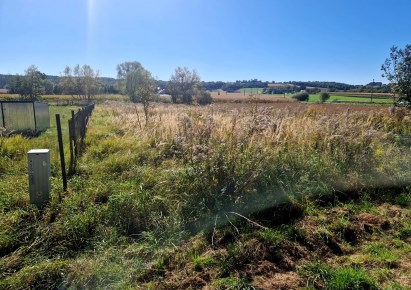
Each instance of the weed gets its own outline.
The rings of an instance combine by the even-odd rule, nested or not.
[[[395,266],[399,258],[399,256],[395,253],[389,250],[386,245],[385,245],[381,243],[372,243],[365,249],[366,253],[370,254],[372,258],[376,261],[382,262],[386,264],[391,267]]]
[[[358,290],[367,289],[378,289],[375,283],[369,275],[364,270],[357,268],[347,268],[344,267],[333,270],[330,276],[326,281],[327,288],[330,289],[340,290],[347,289],[354,289]]]
[[[270,229],[266,229],[266,230],[259,232],[259,236],[261,237],[262,241],[268,245],[274,246],[277,247],[281,245],[284,242],[285,238],[284,234],[282,232],[275,230]]]
[[[194,254],[191,259],[194,266],[194,268],[196,271],[200,271],[216,264],[216,261],[214,257],[210,255],[201,255],[201,256]]]
[[[411,237],[411,227],[405,227],[407,228],[403,228],[399,230],[396,234],[397,237],[402,240],[405,240]]]
[[[411,205],[411,194],[409,193],[402,193],[396,196],[395,195],[394,202],[397,204],[403,207],[406,207]]]
[[[307,286],[316,288],[319,287],[324,287],[327,289],[342,289],[378,289],[375,284],[375,283],[365,271],[359,268],[345,267],[333,268],[329,266],[318,261],[305,265],[300,271],[307,279]]]
[[[253,290],[255,289],[250,283],[247,279],[230,276],[231,277],[217,279],[214,283],[214,287],[219,290]]]

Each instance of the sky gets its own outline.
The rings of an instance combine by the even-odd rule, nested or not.
[[[158,79],[167,81],[177,66],[195,69],[204,81],[228,81],[257,79],[265,81],[334,81],[355,84],[366,84],[373,80],[387,82],[381,76],[381,65],[389,55],[390,48],[394,45],[402,48],[411,42],[411,0],[216,0],[0,0],[0,74],[24,74],[25,69],[34,63],[40,71],[50,75],[60,75],[67,65],[71,66],[87,64],[99,71],[101,76],[116,77],[116,65],[126,61],[138,61]]]

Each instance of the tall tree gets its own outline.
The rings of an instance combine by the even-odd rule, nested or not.
[[[99,75],[99,70],[95,71],[88,65],[83,65],[82,70],[81,68],[82,76],[83,90],[83,94],[89,101],[98,93],[99,85],[98,79]]]
[[[129,96],[131,101],[136,103],[140,101],[143,105],[146,122],[148,122],[149,114],[149,105],[155,94],[156,90],[156,82],[149,71],[148,71],[138,62],[125,62],[117,66],[118,74],[118,78],[124,82],[124,92]]]
[[[25,71],[25,75],[21,76],[17,75],[13,83],[10,88],[11,92],[19,94],[21,97],[32,100],[37,100],[45,91],[44,84],[46,77],[45,73],[41,73],[35,65],[30,65]]]
[[[64,94],[71,95],[73,100],[75,93],[76,95],[76,89],[75,85],[76,85],[73,75],[73,72],[70,66],[66,66],[63,72],[62,79],[61,77],[60,84],[61,88],[62,86],[63,92]]]
[[[390,57],[386,59],[385,63],[382,65],[381,69],[383,72],[382,76],[387,78],[390,82],[392,91],[398,97],[398,101],[404,103],[409,108],[411,108],[411,45],[407,44],[404,49],[398,49],[398,47],[394,46],[391,48]]]
[[[191,103],[193,99],[193,96],[200,86],[200,81],[201,81],[199,76],[195,70],[190,71],[187,67],[182,68],[178,66],[173,74],[172,74],[168,83],[168,89],[172,97],[172,101],[175,103],[179,102],[186,103]]]
[[[99,78],[99,71],[92,69],[89,65],[85,65],[81,66],[77,64],[73,69],[69,66],[65,67],[60,85],[63,87],[64,93],[71,95],[73,98],[75,94],[81,99],[86,99],[89,101],[98,93],[100,85]]]
[[[117,82],[118,88],[122,93],[127,94],[126,89],[126,80],[127,76],[129,73],[143,69],[143,67],[140,62],[134,61],[130,62],[124,62],[120,64],[117,65],[117,72],[118,84]]]
[[[45,93],[44,82],[46,78],[46,76],[43,72],[42,74],[35,65],[31,65],[25,72],[26,73],[25,77],[27,84],[27,89],[28,95],[31,100],[35,100],[43,94]]]

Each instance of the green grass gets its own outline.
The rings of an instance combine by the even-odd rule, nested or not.
[[[330,97],[326,103],[341,102],[350,102],[371,103],[371,97],[365,97],[355,96],[355,93],[353,93],[353,96],[341,95],[330,93]],[[252,94],[250,93],[257,94],[258,93],[264,95],[262,96],[284,97],[284,94],[262,94],[262,88],[246,88],[244,89],[240,89],[239,92],[244,93],[247,95]],[[388,98],[374,97],[372,100],[373,103],[380,104],[392,104],[394,99]],[[310,94],[309,103],[316,103],[320,102],[319,94]],[[285,94],[286,97],[290,97],[294,94]]]
[[[327,289],[343,290],[346,289],[360,290],[365,289],[378,289],[375,282],[365,270],[357,267],[339,267],[335,268],[317,261],[309,263],[302,268],[303,275],[307,277],[307,286],[316,287],[321,284]]]
[[[253,94],[262,94],[263,88],[243,88],[239,90],[240,93],[244,93],[244,91],[246,95]]]
[[[371,98],[367,97],[344,96],[339,95],[335,95],[331,93],[330,94],[330,99],[326,101],[328,102],[326,103],[341,102],[362,102],[366,103],[371,102]],[[391,98],[373,98],[373,103],[384,104],[391,104],[393,103],[393,99]],[[311,103],[316,103],[320,101],[319,98],[319,94],[310,94],[309,101]]]
[[[381,243],[371,243],[365,250],[365,252],[369,254],[373,260],[384,263],[385,264],[390,267],[395,266],[399,259],[399,256],[391,249],[390,249],[388,245],[385,245]]]
[[[243,279],[235,277],[226,277],[228,278],[223,278],[217,279],[214,283],[215,290],[216,289],[221,290],[225,289],[226,290],[253,290],[256,288],[249,284],[249,282],[245,279]]]

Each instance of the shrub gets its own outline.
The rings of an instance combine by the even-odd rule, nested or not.
[[[320,97],[320,102],[323,103],[327,101],[330,97],[330,95],[328,93],[324,92],[322,92],[319,97]]]
[[[205,105],[210,104],[214,101],[213,100],[210,93],[205,91],[200,91],[197,98],[197,101],[199,105]]]
[[[309,99],[309,94],[305,92],[301,92],[301,93],[296,94],[292,96],[292,98],[297,100],[300,101],[308,101]]]

